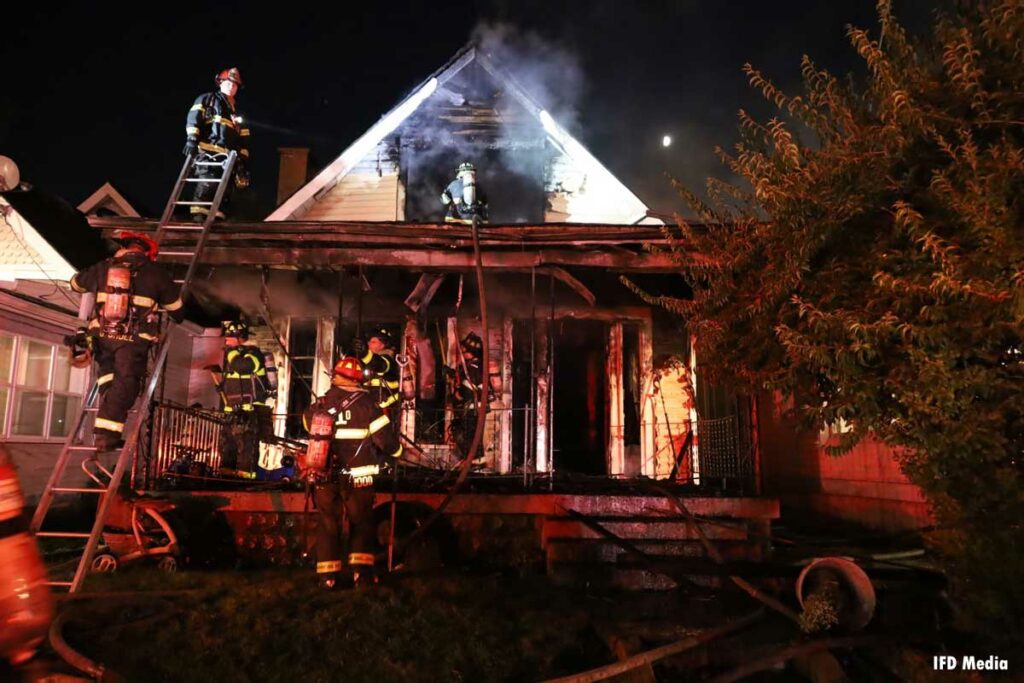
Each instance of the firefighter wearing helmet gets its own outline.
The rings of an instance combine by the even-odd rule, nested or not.
[[[390,416],[395,405],[400,401],[400,369],[395,357],[395,346],[393,338],[387,328],[380,326],[373,329],[367,336],[365,342],[357,337],[352,344],[353,353],[357,354],[364,367],[366,378],[365,385],[374,395],[379,407]]]
[[[183,306],[178,287],[165,270],[154,262],[157,252],[156,244],[146,235],[122,231],[113,235],[120,247],[113,256],[86,269],[72,277],[70,284],[74,292],[95,294],[95,304],[88,324],[67,340],[72,348],[72,358],[76,365],[88,364],[90,351],[97,365],[97,382],[100,398],[94,429],[98,451],[114,449],[122,445],[125,419],[139,392],[146,372],[149,350],[159,335],[161,314],[166,313],[178,323],[183,319]]]
[[[374,554],[376,547],[376,532],[373,515],[374,479],[384,462],[401,456],[402,448],[388,418],[379,407],[371,392],[362,386],[364,367],[358,358],[346,355],[335,364],[331,389],[311,406],[304,416],[304,424],[311,435],[308,456],[300,465],[304,478],[315,480],[314,501],[319,513],[316,547],[316,572],[321,585],[328,590],[336,587],[345,567],[342,558],[340,538],[341,510],[343,506],[350,523],[349,551],[346,564],[356,587],[375,583]],[[328,435],[333,436],[325,468],[317,470],[324,459],[313,454],[319,451]]]
[[[224,346],[222,365],[207,366],[221,399],[221,409],[229,418],[228,423],[221,433],[221,474],[251,479],[256,477],[260,442],[268,443],[274,440],[273,409],[277,392],[277,369],[273,355],[262,351],[255,345],[249,343],[249,327],[244,321],[228,320],[222,323]]]
[[[225,160],[230,151],[237,151],[238,155],[234,171],[234,182],[227,185],[216,218],[223,219],[228,206],[232,185],[242,188],[249,186],[250,179],[248,170],[250,129],[244,124],[244,119],[236,110],[235,96],[242,87],[242,79],[238,69],[233,67],[216,74],[215,79],[218,89],[198,96],[187,114],[185,155],[198,155],[200,161],[213,162]],[[208,183],[197,183],[193,200],[199,202],[207,202],[212,200],[222,173],[221,166],[200,165],[196,167],[197,177],[213,179]],[[208,206],[191,206],[190,211],[195,222],[203,222],[210,211]]]
[[[482,222],[486,222],[488,210],[486,195],[478,183],[476,177],[476,169],[472,163],[464,162],[457,168],[456,177],[446,188],[442,193],[441,200],[446,209],[445,221],[452,223],[471,224],[474,218],[478,218]]]

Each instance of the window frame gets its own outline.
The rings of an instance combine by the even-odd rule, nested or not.
[[[82,391],[58,390],[54,388],[58,354],[63,347],[51,341],[5,330],[0,330],[0,335],[7,336],[13,340],[10,366],[6,376],[0,376],[0,389],[7,389],[7,401],[0,419],[0,442],[51,443],[66,441],[68,434],[52,436],[51,431],[55,397],[59,396],[78,400],[80,411],[84,397],[84,387],[88,380],[87,375],[82,378]],[[50,348],[49,365],[45,387],[22,386],[17,383],[18,358],[23,346],[31,342],[46,345]],[[46,404],[43,414],[42,434],[13,434],[14,418],[16,410],[16,399],[21,391],[31,391],[46,394]],[[71,379],[76,372],[88,373],[82,369],[71,367],[69,377],[69,387],[74,385]],[[74,425],[69,423],[67,429],[69,434]]]

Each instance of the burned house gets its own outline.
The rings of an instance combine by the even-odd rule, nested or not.
[[[457,367],[457,341],[470,332],[488,336],[490,357],[484,359],[489,395],[486,430],[474,477],[541,480],[554,492],[560,482],[611,481],[641,476],[685,483],[708,496],[707,512],[766,520],[777,515],[777,502],[757,498],[757,447],[750,400],[701,382],[682,321],[645,304],[621,282],[624,275],[665,294],[684,294],[674,259],[645,245],[666,245],[665,225],[486,54],[470,45],[427,79],[308,182],[303,150],[282,150],[279,207],[263,221],[215,224],[203,250],[191,294],[214,321],[221,310],[238,309],[252,322],[259,347],[276,352],[280,378],[274,420],[277,435],[302,440],[301,413],[328,388],[334,359],[371,326],[385,326],[399,340],[408,392],[400,411],[409,462],[436,470],[450,469],[461,457],[451,440],[452,409],[445,369]],[[188,323],[176,329],[147,446],[140,451],[134,475],[137,488],[158,488],[168,466],[187,450],[215,462],[218,425],[194,407],[215,408],[218,400],[204,367],[220,361],[220,329]],[[471,228],[445,223],[440,194],[461,162],[472,161],[489,198],[490,220],[478,230],[485,296],[479,296]],[[196,250],[196,230],[171,225],[158,259],[182,271]],[[157,221],[130,217],[94,217],[89,222],[100,230],[155,231]],[[266,448],[263,465],[272,470],[281,454]],[[481,327],[482,306],[487,306],[488,330]]]

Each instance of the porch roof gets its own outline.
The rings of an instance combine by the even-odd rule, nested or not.
[[[354,266],[414,267],[425,270],[459,270],[474,267],[470,227],[442,223],[286,221],[218,223],[212,229],[199,263],[213,265],[244,265],[296,268]],[[665,231],[676,237],[679,229],[662,225],[548,224],[482,225],[479,234],[484,268],[524,268],[548,266],[592,267],[624,272],[678,272],[681,263],[706,264],[707,260],[676,242],[676,254],[667,253],[671,242]],[[170,263],[188,263],[195,248],[198,235],[195,225],[181,224],[169,227],[158,260]],[[128,229],[145,233],[156,233],[157,221],[152,219],[117,217],[89,217],[89,223],[107,236],[116,229]],[[651,251],[646,244],[665,249]]]

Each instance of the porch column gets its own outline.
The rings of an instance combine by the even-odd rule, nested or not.
[[[655,437],[655,426],[656,416],[651,396],[653,377],[653,333],[651,320],[646,320],[640,329],[640,340],[639,344],[641,377],[640,382],[640,409],[641,449],[641,475],[655,479],[658,475],[657,468],[657,453]]]
[[[624,403],[623,380],[623,327],[621,322],[616,322],[610,325],[606,371],[608,383],[608,448],[607,459],[608,475],[617,476],[625,473],[624,437]]]
[[[327,392],[331,385],[334,357],[334,338],[336,322],[336,318],[332,317],[318,318],[317,325],[317,334],[316,355],[312,380],[311,384],[313,392],[318,398]]]

